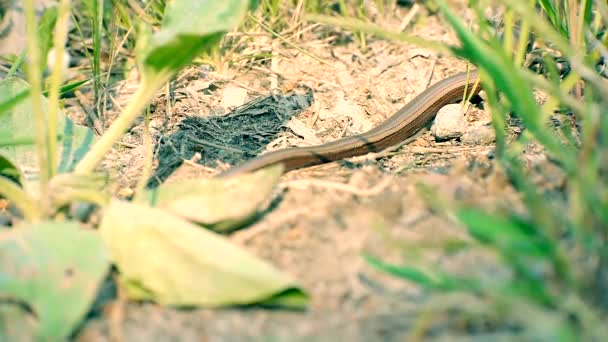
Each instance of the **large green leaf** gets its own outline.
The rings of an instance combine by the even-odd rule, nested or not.
[[[88,150],[95,138],[94,134],[89,128],[77,125],[61,112],[58,116],[60,146],[59,150],[60,162],[59,168],[61,172],[71,171],[74,165]],[[0,131],[5,132],[3,139],[15,141],[35,141],[35,124],[32,113],[31,103],[28,98],[13,106],[7,115],[0,116]],[[19,167],[26,177],[35,178],[38,167],[35,146],[27,144],[0,147],[0,152],[12,161]],[[5,102],[19,94],[29,91],[29,85],[24,81],[15,77],[0,81],[0,103]],[[42,96],[42,104],[43,110],[47,108],[47,99]]]
[[[96,232],[83,229],[74,223],[63,223],[45,222],[39,224],[22,226],[0,232],[0,296],[3,300],[0,305],[0,324],[7,326],[27,326],[32,328],[26,333],[37,340],[52,341],[61,341],[66,339],[88,310],[97,293],[100,284],[109,269],[109,257],[101,239]],[[16,329],[0,329],[0,340],[5,341],[17,340],[17,335],[21,337],[23,332]]]
[[[8,94],[0,94],[0,117],[9,113],[10,109],[14,107],[18,104],[26,99],[29,95],[29,91],[25,90],[18,93],[12,94],[9,98]]]
[[[280,306],[301,307],[306,303],[306,295],[298,289],[290,277],[278,271],[266,262],[258,259],[231,243],[221,236],[186,221],[162,210],[132,203],[113,201],[106,210],[100,228],[100,232],[111,252],[112,257],[120,272],[127,294],[131,298],[141,300],[152,300],[164,305],[183,306],[203,306],[212,307],[258,303],[269,303]]]
[[[203,225],[216,231],[225,232],[238,228],[254,217],[260,207],[270,196],[282,173],[283,168],[280,164],[250,174],[246,174],[236,177],[186,180],[174,183],[165,183],[158,188],[150,191],[149,195],[154,201],[156,206],[172,213]]]
[[[211,0],[190,1],[186,0],[175,0],[167,4],[161,30],[153,35],[145,48],[143,56],[138,56],[144,64],[144,74],[166,71],[175,72],[190,62],[201,53],[211,51],[217,44],[224,34],[238,26],[248,10],[255,7],[258,1],[238,0],[215,1]]]

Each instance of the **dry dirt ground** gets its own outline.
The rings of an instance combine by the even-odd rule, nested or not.
[[[437,190],[441,198],[487,207],[518,206],[518,197],[494,163],[494,144],[467,145],[456,139],[437,142],[427,131],[412,143],[392,152],[365,156],[291,172],[283,176],[272,207],[255,223],[230,235],[231,240],[294,276],[311,297],[310,307],[305,312],[251,308],[177,310],[148,303],[126,303],[118,299],[107,305],[84,325],[75,338],[79,341],[330,341],[339,340],[368,341],[388,341],[420,338],[438,340],[479,339],[508,339],[508,333],[461,317],[459,308],[475,304],[472,298],[450,297],[440,301],[422,289],[379,272],[366,263],[362,255],[368,253],[398,264],[417,265],[423,260],[463,274],[494,278],[504,276],[490,252],[444,253],[438,249],[422,250],[422,246],[440,246],[455,238],[466,239],[466,233],[454,221],[431,210],[415,187],[420,182]],[[412,45],[368,38],[365,47],[350,33],[333,28],[314,25],[299,28],[300,33],[292,32],[288,39],[306,51],[320,58],[323,63],[277,40],[262,30],[256,32],[246,49],[237,52],[244,56],[266,51],[270,56],[266,61],[236,60],[234,51],[213,69],[206,66],[189,68],[179,75],[170,87],[160,92],[154,102],[151,125],[158,142],[178,132],[182,120],[206,118],[270,96],[279,97],[294,92],[304,98],[308,92],[313,100],[282,119],[264,150],[318,144],[365,131],[383,121],[431,84],[467,68],[465,63]],[[105,161],[104,168],[111,171],[118,181],[117,194],[129,195],[143,166],[142,127],[140,121]],[[189,159],[170,175],[168,181],[197,176],[210,176],[228,167],[227,162],[215,162],[204,152],[179,158]],[[421,11],[405,31],[430,39],[454,43],[455,37],[438,18]],[[108,111],[110,119],[128,102],[136,84],[134,77],[114,86]],[[544,167],[545,159],[541,152],[530,148],[525,157],[531,169]],[[385,27],[397,29],[412,8],[400,8],[398,13],[382,22]],[[484,112],[473,111],[466,121],[471,126],[488,124]],[[453,308],[448,314],[432,311],[439,305]],[[513,136],[522,130],[514,124],[510,129]],[[227,39],[238,41],[236,33]],[[252,156],[240,155],[241,161]]]

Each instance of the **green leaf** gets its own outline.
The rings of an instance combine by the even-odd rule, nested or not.
[[[8,94],[0,95],[1,99],[0,100],[0,118],[4,115],[9,113],[10,109],[14,107],[23,101],[29,96],[29,90],[25,90],[7,97]]]
[[[33,145],[35,142],[33,137],[17,137],[15,138],[11,137],[12,133],[10,129],[0,129],[0,148],[9,147],[21,146],[28,145]]]
[[[365,255],[364,257],[368,263],[374,267],[387,273],[398,277],[404,279],[411,281],[419,285],[426,287],[435,287],[436,281],[422,271],[410,267],[393,265],[386,263],[383,261],[370,255]]]
[[[296,285],[290,277],[278,271],[266,262],[256,258],[215,233],[199,227],[162,210],[126,202],[114,201],[105,211],[100,228],[100,232],[111,252],[112,257],[119,271],[128,296],[133,299],[142,300],[152,300],[164,305],[179,306],[200,306],[213,307],[262,303],[300,308],[305,304],[307,297]]]
[[[0,99],[0,116],[1,116],[10,112],[8,111],[21,102],[28,98],[28,96],[31,94],[28,88],[17,93],[10,97],[5,94],[3,99]],[[79,81],[62,86],[59,93],[60,95],[74,90],[80,87],[84,84],[90,81],[90,79]],[[43,93],[46,97],[48,95],[48,91],[44,91]]]
[[[95,140],[95,135],[89,128],[77,125],[68,117],[61,112],[58,116],[60,147],[59,152],[61,158],[59,168],[61,173],[71,171],[76,162],[80,160]],[[31,103],[28,98],[19,102],[11,108],[7,115],[0,116],[0,131],[5,132],[2,137],[8,142],[30,142],[34,140],[35,125],[32,113]],[[27,144],[21,144],[17,146],[6,146],[0,147],[0,152],[10,159],[22,170],[34,171],[38,169],[35,146]],[[0,80],[0,103],[4,103],[17,95],[25,93],[29,95],[29,85],[24,81],[15,77]],[[42,101],[43,111],[47,106],[47,100],[43,96]],[[30,172],[25,174],[35,179],[36,173]]]
[[[59,90],[59,94],[61,95],[79,88],[83,85],[87,83],[93,79],[91,78],[83,80],[82,80],[71,83],[66,84],[61,86]],[[44,89],[43,94],[44,96],[48,96],[49,91]]]
[[[554,246],[551,245],[550,240],[541,235],[539,231],[528,225],[522,220],[516,218],[490,214],[480,209],[472,208],[462,208],[458,210],[457,215],[461,222],[466,225],[471,235],[482,243],[494,245],[500,249],[503,253],[508,252],[513,252],[520,255],[524,255],[540,257],[546,257],[551,256],[554,251]]]
[[[19,184],[24,180],[18,168],[7,158],[0,154],[0,176],[8,178],[15,182]]]
[[[473,279],[455,277],[443,271],[428,272],[426,273],[413,267],[395,265],[387,263],[370,255],[364,255],[364,257],[369,264],[378,269],[394,276],[411,281],[426,288],[435,290],[446,291],[462,290],[469,291],[478,291],[482,288],[479,283]]]
[[[564,163],[567,170],[574,168],[575,164],[571,148],[560,143],[543,124],[540,107],[536,103],[530,82],[526,82],[523,69],[513,63],[513,59],[503,50],[500,44],[485,41],[468,29],[464,23],[447,5],[444,0],[438,0],[439,5],[447,20],[456,33],[461,43],[461,47],[455,47],[451,50],[458,56],[465,58],[470,61],[481,69],[484,82],[490,81],[494,83],[497,89],[503,93],[511,105],[514,111],[523,121],[528,129],[540,143],[544,145],[548,150]]]
[[[237,27],[251,6],[255,7],[257,1],[239,0],[214,1],[208,0],[190,1],[184,0],[175,0],[167,4],[161,30],[153,35],[147,45],[143,56],[138,56],[145,64],[144,74],[157,73],[163,71],[176,72],[203,52],[208,52],[215,47],[225,33]]]
[[[155,206],[219,232],[227,232],[240,227],[252,219],[262,205],[271,195],[282,173],[283,168],[280,164],[252,173],[236,177],[186,180],[175,183],[166,183],[148,192],[148,197],[154,201]]]
[[[550,0],[538,0],[538,2],[544,10],[546,12],[547,16],[553,25],[555,27],[559,26],[559,20],[557,16],[557,12],[553,4]]]
[[[7,325],[27,325],[35,328],[27,332],[37,340],[60,341],[66,339],[84,316],[95,298],[100,284],[109,269],[109,257],[101,239],[96,232],[80,228],[76,223],[43,222],[38,224],[24,225],[0,232],[0,296],[3,300],[0,305],[0,321]],[[0,330],[0,340],[7,341],[15,340],[10,330]],[[32,312],[19,312],[25,307]]]
[[[100,228],[100,232],[111,252],[112,257],[118,268],[128,296],[133,299],[142,300],[152,300],[164,305],[179,306],[201,306],[214,307],[269,302],[273,304],[301,307],[306,297],[290,277],[278,271],[266,262],[258,259],[238,247],[233,245],[223,237],[161,210],[114,200],[106,210]],[[294,295],[301,300],[294,302]]]
[[[58,14],[58,10],[57,6],[53,6],[48,8],[44,10],[43,14],[40,19],[39,24],[38,31],[41,61],[41,70],[45,70],[47,63],[47,57],[48,53],[52,47],[53,43],[53,39],[54,29],[57,19]]]

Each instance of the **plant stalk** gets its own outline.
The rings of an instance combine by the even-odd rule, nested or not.
[[[97,114],[97,120],[101,120],[102,127],[105,127],[105,116],[101,102],[101,78],[100,80],[101,72],[101,44],[103,25],[103,0],[94,0],[93,3],[92,15],[93,23],[93,73],[95,81],[94,82],[94,101]]]
[[[25,219],[29,222],[34,222],[39,220],[42,216],[41,212],[35,200],[32,198],[21,188],[17,184],[5,177],[0,177],[0,195],[7,199],[19,209],[20,209]]]
[[[31,101],[36,133],[36,145],[39,168],[40,188],[42,194],[45,191],[49,178],[48,152],[47,145],[48,138],[46,128],[46,119],[42,108],[41,93],[41,61],[38,34],[33,0],[24,0],[24,6],[26,21],[28,47],[27,48],[29,56],[27,66],[27,74],[31,89]]]
[[[65,44],[67,37],[68,16],[70,12],[70,0],[61,0],[58,11],[58,17],[55,28],[54,39],[54,43],[55,59],[50,80],[48,115],[48,126],[47,130],[48,136],[48,149],[49,179],[55,175],[57,167],[57,130],[58,124],[57,119],[59,103],[59,96],[60,86],[62,79],[64,58]]]
[[[116,120],[112,124],[80,162],[76,166],[74,172],[77,174],[84,174],[92,172],[97,166],[103,158],[106,153],[111,149],[113,144],[118,141],[141,112],[160,86],[170,78],[170,72],[161,72],[148,82],[144,79],[141,85],[133,96],[132,100]]]

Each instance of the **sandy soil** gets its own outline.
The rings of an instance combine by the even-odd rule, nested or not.
[[[440,340],[508,338],[508,331],[496,331],[460,317],[458,313],[462,306],[476,304],[473,298],[435,296],[411,284],[383,274],[367,264],[361,254],[368,253],[392,262],[408,265],[432,264],[463,274],[499,279],[506,274],[494,263],[495,256],[488,252],[445,252],[442,247],[455,239],[467,239],[467,235],[454,221],[432,210],[416,188],[419,183],[430,185],[443,200],[457,200],[487,208],[518,205],[518,198],[494,162],[494,145],[465,145],[457,139],[438,142],[427,132],[410,144],[390,153],[378,154],[291,172],[283,177],[275,199],[277,205],[254,224],[231,235],[232,240],[294,276],[311,296],[309,310],[298,312],[254,308],[214,310],[177,310],[146,303],[126,303],[116,299],[84,325],[76,340],[81,341],[123,340],[128,341],[323,341],[327,340],[388,341],[425,337]],[[171,137],[185,118],[203,118],[231,111],[232,107],[271,96],[310,93],[314,100],[309,106],[296,110],[276,126],[264,149],[271,150],[292,146],[312,145],[365,131],[386,119],[430,84],[467,68],[465,63],[416,46],[368,38],[365,50],[352,34],[332,27],[299,27],[288,35],[293,43],[321,59],[323,63],[271,38],[262,30],[243,47],[238,35],[227,38],[234,48],[227,56],[224,63],[212,70],[207,66],[189,68],[179,75],[168,91],[162,90],[154,102],[152,126],[157,136]],[[140,121],[123,140],[123,144],[110,155],[104,165],[118,181],[117,193],[128,194],[135,184],[142,168],[141,125]],[[438,18],[421,11],[405,31],[430,39],[454,43],[454,37]],[[227,163],[238,161],[239,155],[222,162],[199,156],[181,156],[204,164],[184,163],[169,176],[170,180],[201,175],[210,176],[227,167]],[[135,84],[134,77],[116,85],[109,117],[127,102]],[[398,13],[382,21],[384,27],[397,29],[411,8],[400,8]],[[525,156],[532,168],[546,162],[543,153],[531,147]],[[269,52],[273,57],[262,62],[246,58],[238,62],[229,62],[237,55],[252,55],[257,52]],[[432,310],[440,303],[455,310],[449,316]],[[467,119],[471,126],[485,117],[477,111]],[[522,129],[514,124],[510,133],[517,134]]]

